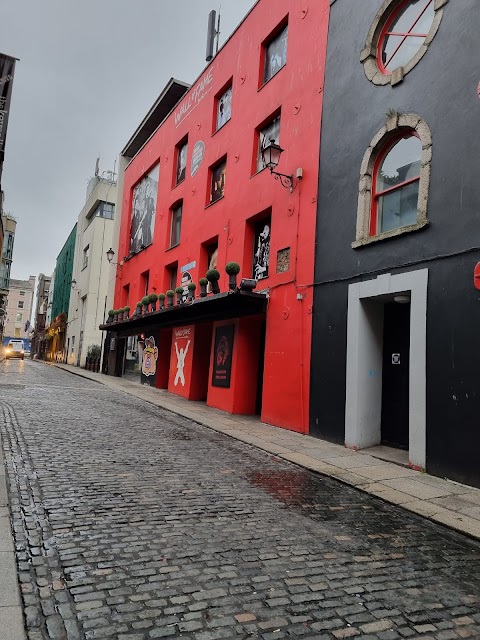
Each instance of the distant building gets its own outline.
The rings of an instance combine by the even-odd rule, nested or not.
[[[80,213],[76,227],[76,239],[69,308],[68,313],[67,346],[67,360],[69,364],[83,367],[90,349],[97,346],[100,352],[102,341],[102,333],[98,327],[105,321],[108,310],[107,303],[107,293],[110,270],[110,264],[107,259],[106,252],[112,246],[113,238],[117,186],[112,173],[107,179],[95,175],[88,184],[86,204]]]
[[[31,352],[32,356],[43,357],[45,338],[44,332],[46,324],[46,320],[48,305],[48,298],[50,290],[51,277],[40,273],[38,277],[36,300],[32,321],[33,325],[33,331],[31,337]]]
[[[75,224],[56,260],[55,277],[55,286],[52,301],[51,324],[47,327],[49,334],[49,342],[47,348],[47,354],[49,359],[56,360],[64,360],[66,355],[65,350],[67,321],[69,304],[72,287],[72,275],[73,267],[77,225]]]
[[[52,274],[47,299],[47,304],[45,322],[45,326],[48,327],[52,320],[52,316],[53,298],[55,282],[55,270]]]
[[[20,280],[10,279],[4,327],[4,339],[9,338],[18,338],[25,339],[29,338],[30,332],[30,325],[36,277],[32,275],[28,280]]]
[[[1,217],[3,232],[3,241],[1,253],[0,272],[0,308],[6,311],[6,301],[8,294],[10,278],[11,265],[13,258],[13,251],[16,226],[16,220],[11,214],[3,213]],[[5,315],[0,315],[0,337],[4,336],[3,328],[5,320]]]

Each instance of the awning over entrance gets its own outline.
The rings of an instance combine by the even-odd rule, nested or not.
[[[120,338],[146,332],[150,330],[172,327],[177,327],[194,323],[210,321],[217,321],[232,318],[236,318],[261,314],[266,312],[268,302],[266,294],[238,290],[233,292],[222,293],[204,298],[196,298],[193,302],[177,305],[138,316],[134,316],[126,320],[100,325],[100,329],[116,333]]]

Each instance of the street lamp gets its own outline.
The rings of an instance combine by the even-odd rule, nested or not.
[[[115,254],[115,253],[111,247],[106,253],[107,259],[109,263],[112,263],[113,258]]]
[[[274,138],[270,138],[268,143],[262,145],[261,152],[262,161],[265,167],[269,169],[271,174],[286,188],[289,188],[291,193],[293,190],[293,175],[288,175],[276,172],[275,170],[279,163],[281,155],[284,150],[276,143]],[[267,141],[264,138],[264,143]]]

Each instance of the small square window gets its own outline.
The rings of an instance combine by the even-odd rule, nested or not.
[[[18,303],[18,307],[19,309],[23,309],[24,307],[24,301],[19,301]]]
[[[286,63],[287,57],[288,27],[288,23],[280,32],[265,44],[265,57],[263,82],[266,83],[284,67]]]
[[[254,228],[254,241],[253,254],[252,277],[256,279],[257,281],[268,277],[269,273],[270,253],[271,227],[271,216],[268,216],[256,222]]]
[[[188,139],[186,139],[177,146],[177,152],[176,175],[176,185],[183,181],[186,176],[187,155],[188,149]]]
[[[211,203],[215,202],[220,199],[224,196],[226,176],[226,160],[223,160],[212,168],[211,173],[211,180],[210,201]]]
[[[171,215],[171,228],[170,247],[174,247],[180,243],[181,224],[182,218],[182,204],[180,204],[172,210]]]
[[[259,131],[259,140],[257,160],[257,171],[262,171],[265,167],[262,157],[261,149],[272,141],[279,146],[280,142],[280,116],[278,116]]]
[[[216,130],[218,130],[222,127],[231,119],[232,99],[232,86],[230,85],[225,91],[218,99],[217,104]]]
[[[18,322],[21,322],[23,318],[23,314],[21,313],[17,313],[16,316],[16,320],[14,321]]]
[[[25,291],[20,291],[19,294],[21,296],[25,296]]]

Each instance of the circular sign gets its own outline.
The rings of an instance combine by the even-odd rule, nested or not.
[[[198,141],[193,148],[191,164],[191,177],[195,176],[203,160],[205,153],[205,145],[202,141]]]

